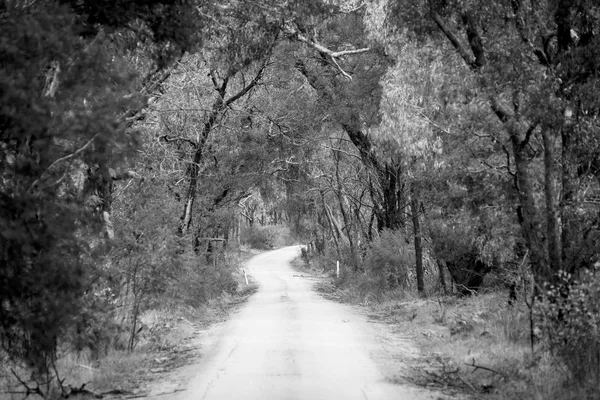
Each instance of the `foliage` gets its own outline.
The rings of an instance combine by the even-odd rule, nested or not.
[[[184,4],[171,2],[135,3],[49,1],[39,2],[4,1],[0,6],[0,94],[0,316],[0,343],[16,363],[25,362],[41,377],[47,375],[56,358],[56,350],[72,344],[78,349],[97,340],[94,330],[105,323],[98,317],[111,302],[102,296],[108,278],[103,270],[107,248],[101,235],[103,226],[109,222],[113,172],[137,143],[136,131],[127,129],[126,115],[139,111],[145,100],[136,87],[140,82],[138,71],[133,70],[127,43],[136,42],[144,35],[144,48],[160,69],[196,39],[186,34],[176,39],[178,26],[170,26],[167,33],[162,15],[173,15],[174,9]],[[128,26],[127,35],[119,30]]]
[[[398,287],[407,288],[409,284],[409,270],[413,267],[415,262],[414,249],[403,233],[399,231],[383,230],[376,239],[371,242],[364,260],[367,274],[371,275],[377,279],[382,289],[394,289]]]
[[[573,276],[564,270],[559,273],[559,279],[555,284],[551,285],[543,292],[542,301],[538,306],[536,311],[538,319],[542,324],[542,332],[547,340],[550,351],[561,360],[570,370],[573,380],[579,384],[589,385],[597,389],[600,385],[600,272],[597,267],[593,269],[581,271],[578,277]]]
[[[442,148],[441,132],[430,117],[439,113],[441,93],[447,80],[444,62],[448,62],[434,43],[416,44],[404,39],[395,44],[394,51],[402,55],[383,77],[380,83],[383,89],[383,96],[380,107],[381,123],[369,132],[374,136],[378,151],[383,159],[399,158],[406,169],[410,169],[409,173],[414,175],[416,166],[423,167],[423,163],[441,154]],[[427,60],[425,68],[423,60]]]
[[[119,157],[107,146],[109,142],[126,149],[135,137],[123,135],[114,116],[116,111],[138,103],[135,96],[125,97],[131,87],[131,75],[117,59],[113,60],[104,50],[101,41],[86,43],[76,35],[73,16],[67,9],[48,3],[41,8],[29,11],[19,10],[4,14],[0,26],[0,51],[3,59],[0,82],[2,89],[0,119],[0,221],[0,266],[0,339],[4,348],[13,356],[26,361],[42,373],[54,355],[55,347],[81,311],[81,297],[88,288],[95,253],[102,247],[89,239],[99,233],[99,225],[93,214],[97,209],[93,201],[86,203],[76,175],[71,172],[83,162],[104,168],[109,157]]]
[[[276,235],[275,231],[268,226],[253,226],[244,229],[241,233],[240,238],[241,242],[246,244],[253,248],[261,250],[270,250],[274,248],[275,243],[276,239]]]

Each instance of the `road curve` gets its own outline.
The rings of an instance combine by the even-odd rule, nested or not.
[[[291,246],[255,256],[246,266],[247,270],[260,285],[260,289],[239,312],[233,315],[212,348],[207,350],[186,390],[169,397],[175,400],[258,399],[295,400],[374,399],[433,399],[433,394],[387,382],[369,355],[369,343],[377,339],[369,335],[364,317],[354,313],[350,307],[332,302],[322,298],[311,290],[311,280],[301,277],[289,267],[289,261],[298,255],[300,246]]]

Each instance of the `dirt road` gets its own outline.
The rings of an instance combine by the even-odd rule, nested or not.
[[[381,371],[387,367],[377,360],[382,357],[375,354],[382,344],[365,317],[353,311],[351,307],[325,300],[311,290],[311,280],[300,276],[288,266],[288,262],[299,254],[299,246],[293,246],[258,255],[247,264],[247,270],[260,285],[260,289],[240,311],[225,324],[203,353],[186,390],[162,398],[171,400],[254,399],[305,399],[309,400],[328,399],[399,399],[412,400],[438,398],[435,394],[391,383],[384,379],[391,371]]]

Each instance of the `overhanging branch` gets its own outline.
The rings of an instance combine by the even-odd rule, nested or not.
[[[299,41],[304,43],[318,51],[324,58],[331,62],[338,71],[348,80],[352,80],[352,76],[342,69],[337,60],[345,56],[359,54],[370,51],[370,48],[353,49],[338,51],[334,51],[316,41],[309,38],[301,33],[296,29],[295,29],[288,24],[284,28],[284,30],[289,36],[294,38]]]

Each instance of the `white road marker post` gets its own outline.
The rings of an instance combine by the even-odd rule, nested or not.
[[[336,270],[336,277],[339,278],[340,268],[339,260],[337,261]]]
[[[246,285],[249,285],[248,278],[246,272],[246,271],[247,270],[243,269],[244,277],[245,277]]]

